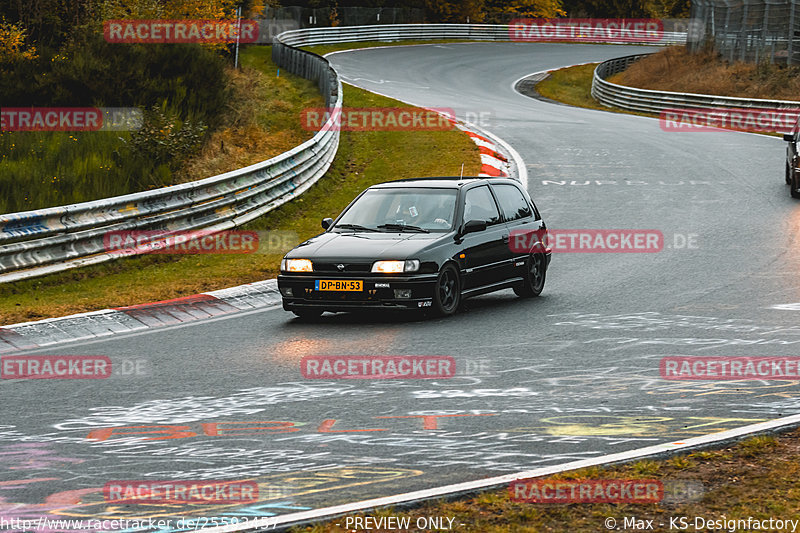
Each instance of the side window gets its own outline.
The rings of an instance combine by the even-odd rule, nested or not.
[[[492,185],[501,207],[507,220],[511,221],[531,216],[532,211],[527,201],[519,190],[513,185]]]
[[[465,207],[463,220],[466,222],[470,220],[486,220],[489,225],[500,222],[500,215],[493,197],[487,186],[480,186],[467,191],[465,199]]]

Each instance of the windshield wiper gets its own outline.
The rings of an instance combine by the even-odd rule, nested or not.
[[[375,232],[380,231],[374,228],[366,227],[361,225],[355,224],[346,223],[340,224],[335,225],[333,229],[338,229],[336,228],[345,229],[350,229],[358,231],[368,231]]]
[[[430,233],[430,231],[421,227],[412,225],[399,224],[393,223],[388,224],[382,224],[377,226],[377,228],[382,229],[396,230],[403,231],[407,230],[412,231],[426,233]]]

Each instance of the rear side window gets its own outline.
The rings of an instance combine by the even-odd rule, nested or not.
[[[511,221],[531,216],[532,212],[531,208],[521,192],[513,185],[492,185],[501,207],[507,220]]]
[[[467,191],[465,199],[465,206],[463,219],[465,223],[471,220],[484,220],[490,225],[500,222],[500,216],[494,199],[487,186],[480,186]]]

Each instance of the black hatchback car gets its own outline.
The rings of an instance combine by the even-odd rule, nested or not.
[[[444,317],[455,312],[463,298],[511,287],[520,297],[532,297],[541,294],[550,260],[550,250],[538,245],[522,250],[509,244],[511,234],[546,231],[545,223],[525,190],[516,181],[506,178],[443,177],[410,179],[383,183],[366,189],[334,220],[327,218],[321,222],[325,232],[302,243],[288,253],[282,260],[278,282],[284,309],[306,318],[316,317],[325,311],[350,311],[368,308],[424,310]]]
[[[790,187],[790,195],[794,198],[800,198],[800,167],[800,161],[798,158],[798,142],[800,142],[800,118],[799,118],[791,133],[787,133],[783,135],[784,140],[788,142],[786,153],[785,172],[785,181]]]

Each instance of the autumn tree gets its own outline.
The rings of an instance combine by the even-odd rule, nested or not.
[[[509,1],[497,0],[488,0],[486,8],[488,18],[494,22],[504,23],[516,18],[553,18],[563,16],[567,13],[562,8],[562,4],[561,0],[513,0]]]
[[[485,0],[466,0],[453,2],[444,0],[425,0],[425,7],[434,21],[439,22],[466,23],[464,22],[482,22],[485,17],[484,7],[485,5]]]
[[[689,18],[691,9],[691,0],[646,0],[645,7],[650,17],[657,18]]]
[[[37,58],[36,47],[26,44],[26,31],[18,24],[12,24],[5,21],[5,19],[0,19],[0,65],[12,65],[21,61],[29,61]]]
[[[0,18],[10,23],[26,29],[27,39],[43,48],[48,47],[56,48],[68,38],[74,28],[92,18],[92,4],[95,0],[0,0]]]
[[[153,19],[157,18],[170,19],[228,19],[233,17],[239,0],[97,0],[102,20],[117,19]]]
[[[613,18],[648,18],[649,14],[642,2],[638,0],[564,0],[564,8],[569,17]]]

